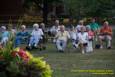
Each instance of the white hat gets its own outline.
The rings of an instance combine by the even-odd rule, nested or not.
[[[32,27],[38,27],[40,26],[36,23],[32,25],[34,26]]]
[[[26,27],[27,26],[23,25],[20,27],[25,29]]]
[[[1,26],[1,28],[6,30],[6,27],[5,26]]]

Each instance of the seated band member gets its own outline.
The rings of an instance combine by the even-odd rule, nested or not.
[[[92,18],[91,21],[91,23],[89,24],[92,31],[93,31],[95,35],[94,38],[95,36],[94,41],[97,42],[98,40],[98,36],[100,28],[99,24],[97,23],[95,18]]]
[[[93,43],[94,37],[94,33],[91,29],[89,25],[87,25],[86,28],[86,30],[88,34],[88,43],[87,47],[86,52],[93,52]]]
[[[66,31],[65,32],[65,28],[64,25],[61,25],[60,28],[60,32],[59,30],[55,37],[56,41],[56,45],[59,52],[64,52],[64,51],[66,47],[67,41],[70,37],[69,33]]]
[[[55,22],[54,26],[51,27],[50,31],[52,36],[55,36],[60,29],[59,20],[55,20]]]
[[[80,31],[77,35],[78,40],[78,44],[80,47],[80,49],[83,55],[86,51],[86,49],[88,42],[88,33],[84,31],[86,31],[86,28],[85,27],[81,27],[81,33]]]
[[[77,32],[75,28],[73,27],[72,27],[69,32],[71,40],[72,40],[72,44],[74,48],[75,48],[79,47],[76,45],[78,41],[77,42],[77,38],[76,34],[77,36]]]
[[[84,21],[82,20],[80,20],[78,25],[76,26],[76,30],[78,33],[81,32],[81,27],[84,27]]]
[[[2,32],[1,41],[0,40],[0,45],[5,46],[9,39],[10,35],[11,34],[7,31],[5,26],[2,26],[1,28]]]
[[[29,46],[30,48],[34,46],[36,49],[39,42],[41,38],[42,39],[43,34],[44,36],[42,29],[40,29],[38,24],[35,23],[33,26],[33,31],[32,31],[29,43]]]
[[[40,27],[38,28],[42,29],[42,30],[44,34],[42,37],[41,41],[40,39],[39,48],[41,50],[46,49],[46,44],[47,40],[46,37],[47,35],[45,25],[44,23],[40,23]]]
[[[100,30],[99,40],[100,42],[101,47],[99,48],[103,48],[103,41],[106,41],[107,43],[107,48],[110,49],[111,47],[112,34],[112,29],[109,25],[108,21],[105,21],[101,29]]]
[[[28,42],[29,33],[27,32],[26,27],[27,26],[23,25],[21,27],[21,31],[20,31],[17,33],[16,34],[15,43],[15,47],[18,47],[20,45],[22,45],[20,44],[24,41]]]

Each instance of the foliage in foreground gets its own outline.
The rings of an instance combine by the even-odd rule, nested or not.
[[[52,71],[49,65],[44,61],[43,61],[41,57],[33,57],[29,52],[24,50],[20,48],[18,48],[14,49],[12,45],[12,42],[9,42],[6,46],[5,48],[1,48],[0,51],[0,72],[4,72],[5,73],[7,77],[51,77],[52,73]]]

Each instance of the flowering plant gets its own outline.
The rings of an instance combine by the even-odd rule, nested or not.
[[[7,43],[6,47],[3,48],[2,46],[0,49],[0,71],[4,72],[6,76],[7,77],[51,77],[52,73],[52,71],[49,65],[44,61],[43,61],[41,57],[35,57],[27,51],[23,49],[19,48],[13,48],[12,42],[8,42],[8,45]]]

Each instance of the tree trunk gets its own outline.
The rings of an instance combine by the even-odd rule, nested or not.
[[[48,11],[48,1],[47,0],[43,0],[43,21],[46,25],[47,23]]]

